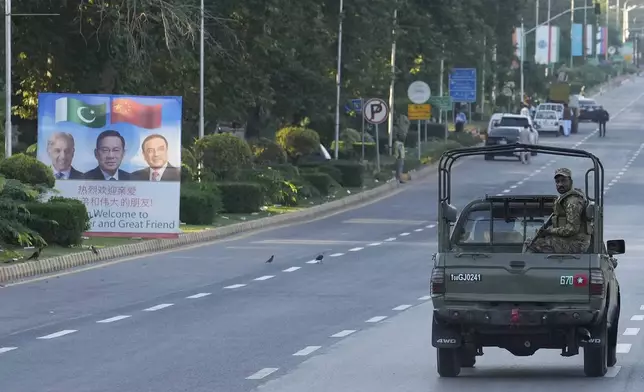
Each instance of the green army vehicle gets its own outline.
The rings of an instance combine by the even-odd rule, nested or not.
[[[597,157],[585,151],[534,145],[515,144],[504,146],[466,148],[446,151],[439,161],[438,253],[435,254],[430,282],[433,306],[432,345],[437,349],[437,371],[441,377],[457,377],[463,367],[474,367],[477,356],[483,355],[483,347],[497,347],[505,349],[516,356],[530,356],[540,349],[560,349],[563,357],[579,355],[579,348],[583,347],[585,375],[591,377],[604,377],[608,367],[615,366],[621,293],[615,273],[617,263],[613,255],[625,253],[624,240],[608,240],[605,246],[603,235],[603,166]],[[551,217],[556,195],[497,196],[480,198],[471,202],[459,212],[451,203],[451,168],[457,159],[469,156],[503,153],[510,149],[542,154],[586,158],[593,162],[585,177],[585,191],[588,201],[585,213],[591,235],[591,244],[585,254],[568,254],[524,253],[525,244]],[[588,187],[594,184],[591,195]]]

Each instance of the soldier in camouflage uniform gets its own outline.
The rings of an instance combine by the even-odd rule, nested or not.
[[[541,229],[537,234],[537,238],[529,246],[529,241],[526,251],[537,253],[585,253],[590,245],[590,234],[592,230],[586,216],[585,210],[588,202],[583,192],[579,189],[573,188],[573,184],[571,171],[565,167],[555,170],[555,182],[559,197],[555,200],[553,213],[550,225]]]

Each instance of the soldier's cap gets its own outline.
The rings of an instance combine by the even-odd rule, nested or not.
[[[554,177],[556,178],[558,176],[564,176],[570,178],[572,178],[572,174],[570,169],[566,168],[558,168],[560,169],[556,169]]]

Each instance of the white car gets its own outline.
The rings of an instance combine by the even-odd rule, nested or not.
[[[535,145],[539,145],[539,133],[534,125],[533,121],[531,117],[518,114],[504,113],[496,123],[495,127],[513,127],[528,128],[530,134],[531,144]],[[532,151],[531,155],[535,156],[537,153]]]
[[[560,120],[557,112],[552,110],[540,110],[536,112],[534,121],[538,132],[554,132],[558,138],[563,132],[563,120]]]

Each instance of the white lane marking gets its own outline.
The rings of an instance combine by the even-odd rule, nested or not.
[[[375,316],[377,317],[373,317],[365,321],[368,323],[377,323],[387,318],[387,316]]]
[[[246,284],[233,284],[235,285],[225,286],[224,289],[233,289],[240,288],[246,286]]]
[[[535,175],[542,172],[542,169],[538,169],[532,174]]]
[[[517,187],[517,185],[514,185],[510,186],[510,189],[516,189]]]
[[[634,336],[638,334],[640,330],[640,328],[626,328],[623,334],[623,335],[628,336]]]
[[[321,346],[308,346],[303,349],[293,354],[293,356],[305,356],[309,355],[317,350],[321,348]]]
[[[525,181],[520,181],[516,184],[518,185],[522,185],[524,182]]]
[[[262,379],[279,370],[279,368],[264,368],[253,374],[247,377],[246,379],[251,380],[258,380]]]
[[[173,306],[173,304],[163,303],[165,304],[161,304],[145,309],[143,310],[148,312],[160,310],[168,307]]]
[[[640,307],[641,308],[639,309],[644,311],[644,305],[641,305]]]
[[[17,349],[17,347],[0,347],[0,354],[6,353],[7,352],[12,351]]]
[[[293,272],[297,270],[301,269],[301,267],[289,267],[291,268],[284,269],[283,272]]]
[[[430,229],[435,227],[436,225],[434,224],[429,225],[425,226],[426,228]]]
[[[388,242],[395,241],[396,239],[395,237],[391,237],[386,239],[383,241]]]
[[[332,335],[331,336],[331,337],[340,338],[348,336],[357,331],[355,330],[344,330]]]
[[[431,298],[431,296],[429,295],[425,296],[423,296],[418,298],[419,301],[423,301],[430,300]]]
[[[319,261],[314,259],[314,260],[307,261],[306,263],[309,264],[317,264],[321,262]]]
[[[418,229],[413,230],[416,232],[421,232],[425,229],[420,228]]]
[[[120,316],[116,316],[109,318],[97,321],[96,323],[110,323],[122,320],[131,317],[130,315],[118,315]]]
[[[357,247],[355,248],[349,249],[350,252],[355,252],[360,251],[364,249],[364,247]]]
[[[630,320],[633,321],[644,321],[644,315],[636,315],[632,316]]]
[[[407,236],[411,234],[407,232],[406,232],[399,234],[399,236]]]
[[[332,254],[328,257],[339,257],[344,255],[344,253],[335,253],[333,254]]]
[[[497,194],[495,195],[497,196],[503,196],[503,194],[501,193]]]
[[[39,339],[44,339],[42,340],[48,339],[52,339],[60,337],[73,333],[77,332],[77,330],[63,330],[58,332],[36,338]]]
[[[186,297],[188,299],[196,299],[205,297],[211,295],[211,293],[200,293]]]
[[[621,369],[621,366],[615,366],[613,367],[608,369],[607,373],[603,376],[605,377],[612,378],[616,377]]]
[[[620,171],[618,174],[618,176],[621,176],[625,174],[625,172],[624,171]]]
[[[510,191],[510,189],[507,189],[503,190],[503,193],[509,193]]]
[[[262,281],[270,279],[276,276],[272,275],[264,275],[266,276],[262,276],[254,279],[256,281]]]
[[[392,310],[397,311],[402,311],[410,308],[413,305],[403,304],[405,305],[400,305],[392,309]]]
[[[625,354],[630,352],[632,344],[617,344],[616,347],[616,353]]]
[[[371,243],[366,246],[378,246],[382,244],[382,242],[374,242],[376,243]]]

